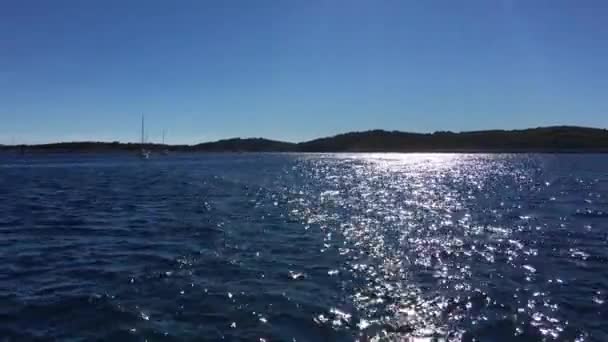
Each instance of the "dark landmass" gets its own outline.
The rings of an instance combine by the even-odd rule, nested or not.
[[[375,130],[342,134],[331,137],[317,139],[300,143],[291,143],[258,138],[234,138],[192,145],[174,145],[146,144],[145,148],[153,151],[194,152],[603,152],[608,152],[608,130],[603,129],[569,126],[554,126],[520,130],[494,130],[463,132],[457,133],[446,131],[431,133],[413,133],[394,131]],[[9,146],[0,144],[0,150],[23,153],[50,152],[135,152],[141,148],[141,144],[112,142],[64,142],[50,144]]]
[[[517,130],[492,130],[455,133],[447,131],[426,134],[376,130],[343,134],[332,137],[313,140],[298,145],[303,151],[326,152],[334,151],[397,152],[430,152],[435,151],[490,152],[567,151],[608,151],[608,130],[592,128],[564,126]]]
[[[222,152],[226,151],[233,152],[292,152],[297,150],[297,145],[299,144],[277,141],[260,138],[249,138],[245,139],[237,138],[228,139],[198,144],[193,146],[188,146],[194,151],[199,151]]]

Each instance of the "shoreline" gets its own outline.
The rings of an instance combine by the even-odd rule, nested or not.
[[[239,153],[259,152],[312,153],[608,153],[608,129],[571,126],[551,126],[517,130],[491,130],[453,133],[446,130],[432,133],[415,133],[396,131],[374,130],[359,132],[353,132],[301,142],[287,142],[261,138],[234,138],[189,145],[181,144],[136,143],[83,141],[25,145],[0,145],[0,152],[27,153],[104,153],[108,152],[135,153],[144,148],[154,153],[166,150],[173,153],[182,152],[193,153],[205,152],[224,153],[228,152]]]
[[[356,150],[326,151],[275,151],[271,150],[259,151],[234,151],[230,150],[220,151],[194,150],[169,150],[170,155],[205,154],[224,154],[228,155],[251,154],[376,154],[374,153],[383,154],[608,154],[608,149],[520,149],[516,150],[510,149],[439,149],[435,150]],[[111,154],[130,155],[137,154],[138,150],[39,150],[35,149],[31,150],[26,150],[23,154],[18,150],[4,149],[0,151],[0,155],[12,154],[18,156],[38,156],[58,154],[87,155],[96,155]],[[152,155],[167,157],[160,151],[151,150]]]

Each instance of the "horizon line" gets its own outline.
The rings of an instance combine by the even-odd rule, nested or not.
[[[233,140],[263,140],[281,143],[297,145],[317,140],[333,138],[344,135],[371,132],[403,133],[406,134],[431,135],[436,134],[464,134],[488,132],[508,132],[525,131],[529,130],[566,128],[573,129],[586,129],[607,131],[608,129],[599,127],[571,125],[551,125],[549,126],[540,126],[524,128],[502,129],[499,128],[465,131],[438,130],[426,132],[421,132],[383,129],[379,128],[363,130],[349,131],[332,135],[318,137],[298,142],[267,138],[259,136],[239,137],[229,137],[212,140],[193,143],[171,144],[156,142],[147,142],[143,145],[172,146],[194,146],[204,144]],[[55,141],[40,143],[8,144],[0,144],[0,146],[7,147],[32,146],[38,146],[60,144],[95,143],[100,144],[105,144],[142,145],[141,142],[133,141],[109,140],[67,140],[65,141]]]

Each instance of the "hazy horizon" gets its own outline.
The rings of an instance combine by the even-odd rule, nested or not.
[[[315,1],[302,3],[271,1],[218,3],[193,1],[110,1],[95,3],[63,0],[46,2],[4,0],[0,17],[0,121],[0,144],[31,144],[64,141],[139,141],[140,117],[145,113],[148,141],[160,142],[162,129],[167,129],[167,144],[191,144],[235,137],[262,137],[279,141],[298,142],[353,131],[380,129],[426,133],[440,130],[469,131],[492,129],[517,129],[561,125],[608,128],[608,105],[604,93],[608,86],[608,28],[603,22],[608,13],[608,3],[601,1],[574,2],[470,1],[456,3],[448,1],[409,2]]]

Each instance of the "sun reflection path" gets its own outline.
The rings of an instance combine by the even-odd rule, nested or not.
[[[438,338],[456,341],[461,340],[467,328],[492,320],[512,320],[514,312],[500,299],[501,292],[495,289],[505,271],[521,274],[523,283],[535,276],[533,269],[523,261],[534,256],[534,250],[512,236],[520,228],[501,224],[501,215],[508,215],[508,208],[501,208],[501,203],[490,203],[504,187],[524,186],[528,175],[508,164],[508,158],[485,155],[441,154],[351,154],[308,159],[303,162],[316,164],[307,168],[311,182],[322,184],[322,192],[306,191],[298,201],[307,224],[316,224],[327,233],[325,248],[338,248],[347,261],[345,269],[356,279],[351,299],[362,316],[356,325],[365,335],[377,338],[423,340]],[[517,288],[514,296],[520,295],[522,308],[516,314],[531,316],[533,324],[543,335],[557,337],[561,326],[551,314],[555,307],[539,293],[532,297],[529,288]],[[519,320],[512,333],[517,334],[527,329],[525,320]],[[342,319],[331,312],[322,317],[330,324]],[[319,324],[325,324],[323,320],[316,319]]]

